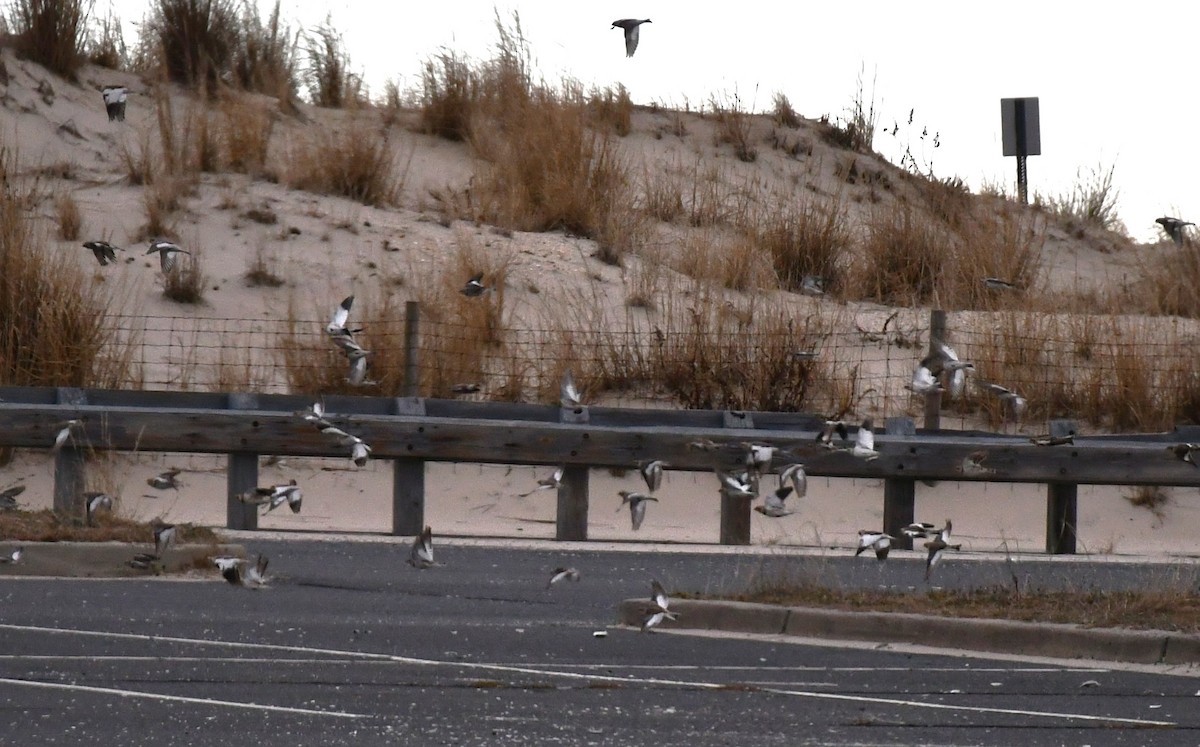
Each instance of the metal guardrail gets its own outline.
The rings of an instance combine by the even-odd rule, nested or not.
[[[1168,433],[1077,437],[1069,445],[1037,446],[1024,436],[972,431],[918,431],[909,418],[890,418],[875,442],[880,456],[870,462],[814,444],[824,419],[812,414],[607,408],[562,409],[550,406],[410,398],[324,397],[325,419],[371,445],[371,458],[394,461],[393,534],[417,534],[424,523],[424,465],[426,461],[564,465],[566,473],[558,495],[557,538],[586,540],[588,503],[587,478],[589,468],[630,468],[647,459],[664,459],[674,470],[705,471],[738,464],[747,441],[787,448],[776,464],[800,460],[812,476],[883,479],[884,483],[884,529],[895,535],[913,519],[915,480],[945,480],[1047,483],[1047,552],[1074,552],[1077,484],[1200,486],[1200,470],[1172,455],[1168,446],[1200,440],[1200,427],[1186,427]],[[55,456],[55,509],[81,514],[86,451],[101,450],[229,454],[227,526],[239,529],[256,529],[257,512],[236,497],[257,484],[258,455],[349,457],[349,448],[319,431],[301,417],[313,400],[304,396],[43,388],[0,388],[0,447],[51,448],[65,420],[80,420],[72,438]],[[751,499],[722,497],[721,543],[749,543]],[[983,451],[988,472],[964,471],[965,459]],[[719,445],[715,451],[698,450],[688,445],[706,439]],[[1051,428],[1063,434],[1073,430],[1069,422],[1055,421]]]

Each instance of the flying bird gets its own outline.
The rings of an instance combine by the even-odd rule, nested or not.
[[[87,241],[81,245],[91,251],[101,266],[107,266],[108,264],[116,262],[116,252],[124,250],[106,241]]]
[[[839,420],[826,420],[823,428],[818,434],[816,440],[818,444],[827,448],[834,448],[833,437],[836,434],[844,441],[848,439],[848,425],[845,421]]]
[[[639,471],[645,482],[649,491],[652,492],[658,490],[662,483],[664,467],[669,466],[666,462],[657,459],[644,461],[639,464]]]
[[[986,288],[990,290],[1008,292],[1021,290],[1016,284],[996,277],[984,277],[981,281]]]
[[[125,110],[128,92],[127,88],[123,86],[105,86],[102,90],[102,95],[105,105],[107,114],[109,121],[125,121]]]
[[[146,255],[152,254],[158,252],[160,260],[161,271],[165,274],[170,274],[177,264],[177,259],[179,254],[191,254],[190,252],[181,248],[173,242],[158,239],[152,241]]]
[[[460,290],[463,295],[469,297],[477,297],[481,295],[489,289],[482,283],[484,273],[480,272],[472,276]]]
[[[937,534],[938,530],[936,526],[930,523],[924,522],[910,524],[902,529],[901,531],[905,536],[916,539],[925,539],[933,536]]]
[[[956,551],[961,550],[961,544],[951,544],[951,521],[947,518],[945,527],[941,530],[930,540],[923,544],[928,551],[925,580],[929,580],[934,567],[941,559],[946,549],[951,549]]]
[[[426,569],[438,565],[434,560],[431,526],[426,525],[419,536],[415,538],[411,548],[408,563],[419,569]]]
[[[580,578],[580,574],[578,570],[572,567],[558,567],[554,569],[546,587],[548,589],[554,585],[562,581],[578,582]]]
[[[27,487],[23,484],[18,484],[0,491],[0,510],[6,511],[18,509],[18,504],[16,500],[16,496],[24,492]]]
[[[795,510],[787,507],[785,502],[787,497],[793,492],[793,486],[781,486],[772,493],[765,495],[764,505],[754,507],[755,511],[772,518],[778,518],[795,513]]]
[[[365,466],[370,456],[372,450],[370,446],[356,436],[354,441],[351,445],[351,453],[350,457],[354,464],[359,467]]]
[[[350,311],[354,301],[354,295],[349,295],[334,309],[329,323],[326,327],[326,332],[332,342],[348,356],[354,351],[363,351],[361,345],[354,339],[354,335],[362,331],[362,328],[351,328],[347,326]]]
[[[480,384],[474,383],[460,383],[451,386],[451,393],[457,395],[463,395],[477,393],[481,391],[482,387]]]
[[[627,503],[629,506],[632,529],[636,531],[642,525],[645,515],[647,501],[653,501],[658,502],[658,499],[650,495],[641,493],[622,490],[618,493],[622,498],[622,502],[617,511],[619,512]]]
[[[537,479],[538,487],[524,493],[520,494],[520,497],[526,497],[541,490],[557,489],[560,487],[564,472],[564,467],[559,466],[549,477]]]
[[[720,470],[715,470],[720,484],[719,491],[723,496],[733,498],[752,498],[757,497],[757,486],[749,474],[734,475]]]
[[[940,383],[929,368],[923,362],[918,364],[914,371],[911,382],[905,387],[919,395],[925,395],[944,390]]]
[[[16,564],[20,562],[24,551],[23,547],[18,546],[6,555],[0,555],[0,564]]]
[[[1025,411],[1028,405],[1026,398],[1020,395],[1015,391],[1001,385],[982,380],[976,379],[975,383],[981,389],[998,397],[1007,417],[1017,421]]]
[[[87,526],[95,526],[96,515],[101,511],[111,512],[113,508],[113,498],[106,493],[102,492],[88,492],[84,493],[85,503],[85,513]]]
[[[72,439],[75,433],[80,429],[83,424],[83,419],[71,419],[57,425],[59,429],[56,434],[52,449],[52,453],[58,453],[69,439]]]
[[[582,407],[582,396],[574,381],[571,370],[569,368],[565,370],[560,387],[560,406],[567,409],[577,409]]]
[[[961,360],[953,349],[942,341],[934,341],[932,350],[920,363],[914,375],[913,387],[916,392],[917,379],[922,370],[926,370],[935,379],[944,372],[949,374],[950,381],[949,389],[951,396],[958,397],[962,392],[965,381],[965,370],[974,370],[974,366],[971,362]]]
[[[989,453],[981,449],[970,453],[964,458],[960,466],[960,471],[964,476],[971,477],[977,477],[994,474],[996,470],[991,468],[985,467],[984,465]]]
[[[247,560],[241,558],[225,556],[213,558],[214,563],[218,568],[223,578],[232,585],[256,589],[267,585],[267,578],[266,571],[269,561],[265,555],[258,554],[254,565],[249,565]]]
[[[155,558],[161,559],[167,549],[175,543],[177,536],[177,527],[174,525],[159,523],[154,526]]]
[[[1173,453],[1175,457],[1186,463],[1190,464],[1194,467],[1200,468],[1200,464],[1197,464],[1194,453],[1200,450],[1200,443],[1181,443],[1173,446],[1167,447],[1167,450]]]
[[[1063,436],[1058,436],[1046,434],[1030,437],[1030,442],[1037,446],[1047,446],[1070,445],[1074,443],[1074,432]]]
[[[1184,221],[1178,218],[1165,216],[1155,220],[1156,223],[1160,224],[1173,241],[1178,245],[1182,245],[1186,239],[1185,226],[1195,226],[1195,223]]]
[[[624,30],[625,47],[627,57],[632,57],[637,49],[639,41],[639,28],[641,24],[650,23],[651,19],[621,19],[613,22],[611,28],[620,28]]]
[[[350,368],[346,381],[353,386],[369,386],[374,385],[378,382],[366,380],[367,366],[367,358],[371,353],[359,347],[346,351],[350,362]]]
[[[303,495],[294,478],[289,483],[255,488],[240,495],[239,499],[243,502],[258,505],[267,505],[266,512],[270,512],[286,502],[293,513],[300,513]]]
[[[791,482],[791,486],[794,490],[797,498],[803,498],[807,492],[807,476],[803,464],[797,463],[793,463],[783,468],[779,475],[779,482],[781,487],[786,483]]]
[[[868,549],[873,550],[878,560],[882,561],[886,559],[891,547],[891,542],[895,538],[886,533],[869,530],[859,530],[859,537],[857,549],[855,555],[856,557]]]
[[[754,471],[760,475],[768,471],[776,451],[775,447],[769,445],[752,443],[743,443],[742,445],[746,450],[744,457],[744,462],[746,467]]]
[[[652,591],[650,602],[645,609],[640,632],[647,632],[652,628],[662,623],[664,619],[677,620],[677,614],[669,611],[669,599],[662,585],[656,580],[652,580]]]
[[[179,486],[177,479],[182,470],[177,468],[173,468],[147,480],[148,485],[159,490],[172,489],[178,490]]]

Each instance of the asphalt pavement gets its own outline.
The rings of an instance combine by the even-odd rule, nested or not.
[[[715,592],[741,588],[761,577],[815,575],[837,585],[921,586],[921,559],[816,558],[766,554],[606,551],[547,545],[542,550],[437,545],[438,567],[421,571],[408,566],[404,541],[270,540],[243,534],[236,541],[271,558],[272,585],[259,591],[232,587],[213,574],[138,580],[0,579],[0,742],[7,744],[214,744],[362,745],[388,744],[801,745],[1179,745],[1200,743],[1200,681],[1177,667],[1129,666],[1055,660],[1023,660],[768,637],[650,633],[615,626],[619,601],[648,594],[652,577],[674,592]],[[1018,563],[1029,584],[1114,587],[1187,576],[1190,566],[1064,562]],[[936,581],[944,585],[1003,583],[1014,568],[1003,561],[946,563]],[[545,588],[553,567],[578,567],[582,580]]]

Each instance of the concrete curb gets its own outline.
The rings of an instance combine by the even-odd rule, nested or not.
[[[117,542],[18,542],[9,541],[0,543],[0,553],[8,554],[18,546],[24,548],[20,563],[0,565],[0,577],[134,578],[156,575],[156,571],[132,568],[128,563],[135,555],[154,550],[149,545]],[[200,567],[213,567],[206,559],[217,555],[246,556],[244,547],[236,544],[216,543],[174,545],[165,552],[161,573],[181,573]]]
[[[1200,664],[1200,636],[1170,632],[1117,629],[1090,629],[1075,625],[945,617],[903,613],[858,612],[723,601],[675,600],[671,604],[671,610],[678,613],[679,619],[662,623],[664,629],[718,630],[736,633],[786,635],[884,643],[901,643],[975,651],[1071,659],[1089,659],[1147,664]],[[641,625],[642,613],[648,599],[626,599],[618,605],[619,622],[636,627]]]

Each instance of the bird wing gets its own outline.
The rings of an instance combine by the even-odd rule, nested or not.
[[[639,41],[639,25],[633,25],[625,28],[624,32],[627,57],[632,57],[637,49]]]
[[[652,580],[652,590],[651,601],[655,604],[662,610],[667,610],[669,606],[669,600],[665,591],[661,584],[656,580]]]
[[[856,445],[862,449],[873,451],[875,447],[874,435],[872,429],[868,427],[860,427],[856,434]]]
[[[351,384],[361,384],[365,381],[367,366],[367,357],[364,355],[358,355],[351,360],[350,371],[348,378]]]
[[[334,309],[328,329],[341,329],[345,327],[355,297],[352,295],[346,298]]]
[[[569,369],[565,371],[560,388],[560,401],[562,406],[571,408],[578,407],[581,403],[581,396],[574,382],[572,372]]]

